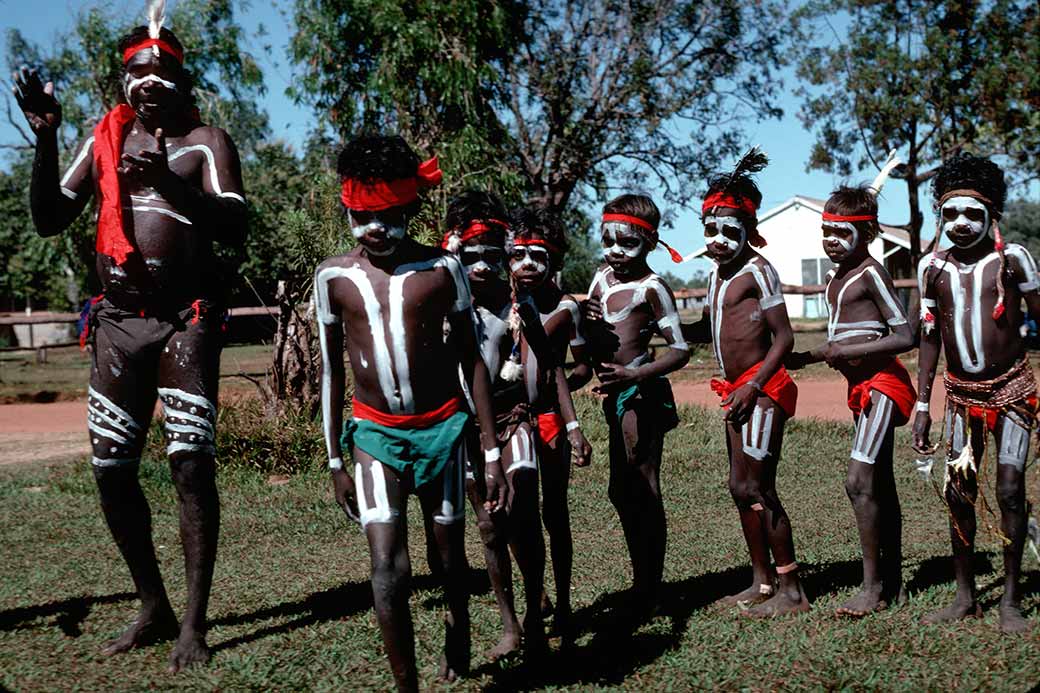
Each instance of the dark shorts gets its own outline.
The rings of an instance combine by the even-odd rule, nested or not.
[[[95,467],[111,467],[134,464],[139,461],[157,396],[162,402],[168,454],[174,459],[204,456],[212,459],[215,455],[215,427],[220,354],[223,343],[223,310],[202,300],[195,306],[154,313],[126,310],[104,298],[92,308],[89,318],[92,364],[88,394],[88,426]]]

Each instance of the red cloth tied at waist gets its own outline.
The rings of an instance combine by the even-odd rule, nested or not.
[[[359,419],[366,420],[387,427],[401,429],[424,429],[447,420],[462,409],[462,399],[456,396],[437,408],[423,413],[398,415],[383,412],[362,403],[355,398],[352,399],[353,417]]]
[[[121,159],[123,143],[129,126],[136,117],[133,109],[125,104],[120,104],[108,112],[94,130],[94,159],[98,176],[97,187],[99,203],[96,252],[112,257],[118,265],[123,265],[128,256],[136,250],[124,232],[123,209],[117,168]]]
[[[1006,409],[1000,407],[996,408],[989,408],[977,406],[972,406],[967,408],[967,415],[969,419],[983,419],[989,432],[995,432],[999,415]],[[1038,399],[1035,397],[1030,397],[1024,401],[1031,411],[1036,411],[1038,404]]]
[[[797,387],[785,368],[782,365],[762,388],[762,392],[783,409],[789,418],[794,416],[796,410],[797,396]],[[747,370],[733,383],[721,379],[713,378],[710,383],[712,390],[723,399],[744,385],[750,382],[759,371],[763,362],[759,362]],[[723,407],[728,409],[728,405]]]
[[[349,210],[375,212],[409,204],[417,199],[419,190],[433,187],[441,183],[443,177],[436,156],[420,164],[415,177],[401,179],[390,181],[375,181],[368,183],[349,178],[343,180],[341,190],[341,202]]]
[[[537,428],[539,439],[545,444],[550,444],[554,439],[558,437],[565,427],[563,417],[557,412],[554,411],[537,414]]]
[[[917,395],[910,375],[898,358],[892,358],[881,370],[859,382],[848,381],[848,407],[855,415],[859,415],[869,405],[872,391],[876,390],[893,401],[901,416],[896,425],[905,424],[912,417]]]

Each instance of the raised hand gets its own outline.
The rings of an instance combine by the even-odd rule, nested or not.
[[[62,120],[62,109],[54,95],[54,86],[52,82],[42,83],[35,69],[30,69],[24,65],[12,75],[14,83],[12,91],[16,100],[33,132],[38,135],[45,132],[55,132],[60,125]]]
[[[122,165],[119,170],[121,174],[128,176],[149,187],[158,188],[170,174],[166,143],[163,131],[160,127],[154,132],[157,143],[156,150],[151,151],[147,150],[141,151],[137,156],[125,153],[122,156]]]

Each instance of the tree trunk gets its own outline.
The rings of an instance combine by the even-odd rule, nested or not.
[[[285,281],[279,281],[276,295],[279,311],[272,365],[268,372],[269,396],[268,409],[277,409],[289,403],[314,415],[318,411],[319,403],[320,354],[310,302],[305,302],[302,290],[291,288]]]

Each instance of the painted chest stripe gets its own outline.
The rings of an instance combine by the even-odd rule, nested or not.
[[[953,305],[953,315],[957,318],[952,322],[957,349],[965,371],[972,373],[978,373],[984,370],[986,365],[986,357],[983,344],[982,300],[983,277],[986,268],[999,257],[996,253],[992,253],[981,260],[963,276],[960,269],[947,264],[940,267],[948,276]],[[967,305],[967,292],[964,286],[965,276],[969,276],[972,284],[971,306]],[[965,326],[965,314],[967,314],[967,330]]]
[[[709,304],[711,324],[713,333],[713,346],[720,369],[725,370],[721,346],[721,331],[724,318],[724,307],[727,290],[733,281],[746,274],[751,274],[762,293],[759,303],[760,307],[765,310],[783,303],[783,295],[773,291],[779,291],[779,281],[774,269],[766,264],[767,273],[771,275],[767,280],[762,271],[755,263],[756,258],[752,257],[747,263],[730,278],[719,282],[717,268],[712,270],[709,281]],[[775,285],[771,283],[776,276]]]
[[[234,199],[244,203],[245,201],[242,195],[232,192],[223,190],[219,182],[216,163],[214,154],[211,148],[203,144],[191,145],[179,148],[168,156],[168,161],[172,162],[178,158],[188,153],[196,151],[202,152],[206,158],[211,186],[218,197]]]

